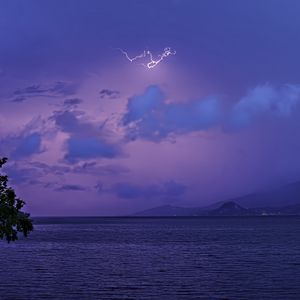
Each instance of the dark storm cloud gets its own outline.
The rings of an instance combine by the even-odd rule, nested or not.
[[[70,191],[85,191],[88,189],[85,187],[80,185],[70,184],[65,184],[55,189],[55,190],[59,192]]]
[[[33,85],[23,88],[15,90],[11,101],[14,102],[21,102],[37,97],[63,97],[71,95],[73,95],[76,91],[77,86],[75,84],[63,82],[56,82],[54,85],[50,86],[43,86],[39,84],[35,85]]]
[[[9,177],[12,184],[23,185],[34,185],[42,187],[46,189],[54,190],[59,192],[68,191],[87,191],[89,188],[79,184],[63,184],[58,180],[49,180],[49,178],[43,176],[50,174],[63,178],[63,175],[70,174],[70,168],[62,166],[50,166],[39,162],[29,163],[29,167],[25,167],[16,162],[12,162],[14,163],[9,163],[5,166],[4,171]]]
[[[107,98],[110,99],[115,99],[120,97],[120,92],[116,90],[102,89],[99,93],[101,99]]]
[[[132,97],[128,100],[127,105],[127,111],[123,119],[124,124],[126,125],[132,122],[140,120],[144,117],[150,114],[155,110],[162,110],[164,107],[164,103],[165,97],[161,90],[158,86],[150,86],[145,90],[144,94]]]
[[[19,89],[14,92],[14,95],[18,95],[23,94],[29,95],[33,94],[34,95],[36,94],[41,95],[45,94],[49,92],[49,89],[44,89],[39,85],[34,85],[21,89]]]
[[[21,185],[22,184],[31,184],[36,180],[42,175],[41,171],[33,167],[25,167],[15,162],[10,163],[10,159],[8,163],[4,168],[4,172],[8,175],[11,180],[12,183],[15,184]]]
[[[103,192],[107,192],[115,194],[120,198],[129,199],[146,198],[144,199],[157,198],[170,198],[182,196],[186,192],[187,188],[186,186],[180,183],[173,181],[170,181],[159,184],[143,185],[136,185],[131,183],[125,182],[120,182],[114,185],[106,191],[101,185],[97,187],[98,191]]]
[[[53,165],[53,166],[38,162],[29,162],[27,167],[22,166],[19,162],[13,162],[4,167],[4,172],[10,177],[12,184],[23,185],[34,185],[39,186],[43,188],[62,192],[65,191],[84,191],[89,189],[81,184],[62,184],[60,180],[67,174],[71,174],[71,168],[63,166]],[[55,175],[54,179],[50,177],[47,177],[47,175]]]
[[[30,168],[36,168],[39,172],[39,174],[46,175],[50,174],[53,175],[77,174],[87,175],[104,176],[115,176],[129,172],[128,168],[120,165],[114,164],[100,164],[95,161],[90,162],[86,162],[73,166],[61,164],[62,165],[54,164],[47,164],[40,162],[29,162]]]
[[[76,107],[83,102],[83,100],[78,98],[72,98],[64,100],[64,106],[68,107],[68,108],[72,107]]]
[[[41,141],[42,139],[41,134],[37,133],[33,133],[29,135],[24,137],[16,141],[16,148],[11,154],[13,158],[16,158],[27,157],[40,152],[41,150]]]
[[[29,157],[35,154],[41,153],[42,149],[41,147],[42,135],[38,132],[28,133],[30,132],[25,132],[15,136],[8,136],[0,140],[0,148],[2,153],[16,160],[24,158]]]
[[[95,135],[99,134],[99,129],[97,129],[95,125],[86,121],[79,119],[79,116],[83,114],[83,112],[71,111],[57,111],[59,112],[55,112],[52,118],[55,122],[55,123],[63,132],[70,133],[76,135],[87,135],[85,136]]]
[[[71,137],[66,141],[67,149],[67,153],[65,156],[66,161],[73,163],[82,160],[86,159],[101,158],[114,158],[120,155],[120,149],[115,145],[107,143],[100,139],[93,137]]]
[[[40,162],[29,162],[27,166],[25,166],[19,162],[14,161],[10,162],[10,159],[8,163],[4,168],[4,171],[9,177],[12,183],[12,184],[23,185],[34,185],[42,187],[47,189],[63,191],[68,189],[68,185],[62,185],[60,181],[50,180],[45,176],[50,174],[60,178],[66,174],[70,173],[70,168],[64,166],[50,165],[45,164]],[[71,189],[73,185],[71,185]]]
[[[69,137],[66,142],[67,153],[65,155],[65,160],[70,163],[81,161],[79,160],[98,158],[114,158],[122,154],[119,145],[108,142],[104,137],[103,128],[87,121],[79,119],[79,116],[83,114],[82,112],[66,111],[58,111],[60,112],[55,112],[51,119],[53,119],[58,127],[64,132],[69,133]]]
[[[199,130],[204,130],[213,126],[220,122],[221,112],[220,102],[217,96],[185,103],[167,103],[165,97],[158,86],[151,86],[146,89],[143,95],[133,97],[128,100],[127,107],[127,111],[123,118],[123,123],[128,129],[128,137],[131,139],[139,138],[157,141],[167,137],[171,133],[184,133]]]
[[[63,175],[71,172],[72,169],[68,166],[55,164],[49,164],[33,161],[35,162],[29,162],[29,165],[34,168],[38,170],[42,173],[40,174],[47,175],[49,174],[54,175]]]
[[[167,137],[171,134],[182,134],[195,131],[207,130],[220,125],[226,129],[238,129],[252,124],[263,117],[267,116],[278,119],[287,118],[294,116],[299,115],[300,89],[300,85],[294,85],[290,84],[274,87],[268,83],[248,90],[247,94],[234,104],[224,105],[224,101],[219,97],[213,96],[198,100],[182,103],[167,103],[166,98],[158,86],[149,86],[142,95],[132,97],[128,101],[127,106],[127,110],[123,118],[123,124],[127,129],[127,137],[130,139],[140,138],[155,141],[159,141]]]
[[[98,137],[98,138],[108,134],[109,130],[105,128],[105,126],[107,119],[101,122],[91,122],[87,116],[86,116],[84,111],[78,110],[62,110],[60,111],[55,111],[49,119],[55,122],[56,126],[62,131],[70,134],[73,136]]]

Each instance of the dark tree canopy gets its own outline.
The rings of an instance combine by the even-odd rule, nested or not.
[[[28,233],[33,230],[32,221],[29,214],[21,211],[25,203],[25,202],[17,197],[14,190],[8,186],[8,176],[0,174],[0,239],[6,239],[7,242],[14,241],[18,239],[18,232],[23,233],[24,236],[27,237]],[[8,158],[0,158],[0,169],[6,162]]]

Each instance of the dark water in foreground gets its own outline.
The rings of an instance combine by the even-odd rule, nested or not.
[[[43,224],[36,225],[35,230],[29,239],[10,244],[0,243],[0,299],[159,299],[300,299],[300,217],[264,217],[232,218],[205,218],[102,218],[42,219]]]

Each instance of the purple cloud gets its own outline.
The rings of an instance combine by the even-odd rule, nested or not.
[[[70,191],[86,191],[87,189],[86,187],[76,184],[77,185],[73,184],[64,184],[54,190],[59,192]]]
[[[41,133],[37,132],[32,132],[32,133],[24,131],[18,135],[14,136],[8,136],[0,140],[0,145],[4,155],[8,156],[14,159],[21,159],[27,157],[29,157],[42,151],[41,145],[42,137]]]
[[[67,140],[66,146],[67,144],[67,153],[65,156],[65,160],[71,163],[82,160],[86,159],[101,158],[114,158],[120,155],[120,151],[117,146],[107,143],[96,138],[90,137],[72,137]]]
[[[83,100],[78,98],[71,98],[64,100],[64,106],[69,107],[67,108],[76,107],[83,102]]]
[[[42,86],[41,84],[37,84],[33,85],[23,88],[18,89],[14,91],[13,96],[12,102],[23,102],[31,98],[40,97],[58,97],[67,96],[75,94],[77,88],[76,84],[59,81],[50,86]]]
[[[238,128],[249,125],[258,119],[264,117],[272,116],[277,118],[288,117],[297,109],[300,101],[300,85],[292,85],[290,84],[281,86],[277,88],[269,84],[261,85],[249,90],[246,95],[239,100],[233,107],[229,119],[231,125]]]
[[[115,99],[120,97],[120,92],[116,90],[104,89],[103,89],[98,93],[100,94],[100,98],[102,99],[106,98],[111,99]]]
[[[180,183],[173,181],[170,181],[159,184],[143,185],[138,185],[126,182],[120,182],[115,184],[107,190],[103,189],[102,185],[97,189],[101,192],[106,192],[116,194],[118,197],[126,199],[135,199],[140,198],[140,199],[163,198],[170,199],[174,198],[179,197],[185,194],[187,187]]]
[[[203,99],[180,103],[168,102],[166,98],[158,86],[149,86],[142,95],[132,97],[128,99],[127,110],[123,118],[123,124],[127,130],[127,135],[129,139],[133,140],[138,138],[155,141],[159,141],[166,138],[171,134],[182,134],[197,131],[207,130],[218,126],[226,128],[239,128],[252,124],[261,117],[268,115],[274,116],[275,118],[288,117],[295,111],[299,104],[300,98],[300,86],[290,84],[281,86],[277,88],[270,85],[262,85],[249,90],[247,94],[234,104],[230,103],[226,103],[219,97],[215,96],[207,97]]]

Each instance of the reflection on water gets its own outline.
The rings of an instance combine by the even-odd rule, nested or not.
[[[268,217],[226,218],[75,218],[41,219],[30,237],[8,245],[0,241],[0,299],[223,299],[300,299],[300,217]]]

